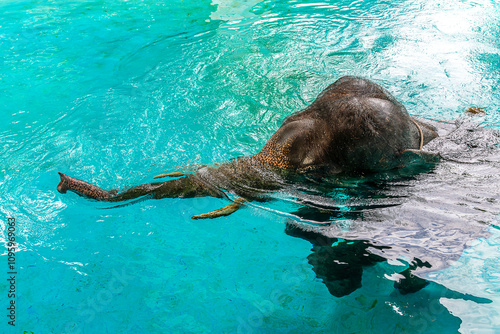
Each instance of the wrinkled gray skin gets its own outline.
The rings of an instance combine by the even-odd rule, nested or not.
[[[419,148],[422,138],[424,145],[438,136],[434,128],[410,117],[403,105],[394,99],[385,89],[370,81],[355,77],[346,76],[327,87],[309,107],[290,116],[270,139],[259,153],[252,157],[242,158],[214,167],[203,168],[193,175],[166,182],[145,184],[130,189],[120,194],[116,194],[85,182],[60,173],[61,181],[57,188],[59,192],[64,193],[69,190],[94,199],[109,201],[118,201],[136,198],[148,195],[154,198],[211,196],[224,197],[223,189],[250,200],[260,199],[265,192],[281,190],[284,184],[292,180],[297,173],[336,174],[343,172],[352,173],[378,172],[404,166],[408,156],[430,157]],[[421,139],[420,128],[423,135]]]

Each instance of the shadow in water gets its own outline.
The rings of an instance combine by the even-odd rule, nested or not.
[[[365,241],[358,241],[350,242],[333,238],[329,238],[313,232],[303,230],[289,223],[286,228],[286,233],[291,236],[302,238],[311,242],[313,253],[308,256],[308,261],[317,277],[322,280],[332,295],[338,297],[342,297],[351,293],[361,287],[363,268],[385,260],[384,258],[367,252],[367,249],[370,245]]]
[[[292,213],[294,218],[287,221],[286,231],[288,235],[309,241],[312,245],[312,252],[308,257],[308,261],[316,275],[322,281],[333,296],[342,297],[351,294],[362,286],[363,272],[370,267],[388,260],[407,264],[393,277],[395,292],[401,296],[432,290],[437,300],[442,297],[469,300],[479,303],[490,303],[488,299],[452,291],[437,283],[426,281],[426,273],[446,268],[460,257],[469,242],[489,235],[488,227],[498,224],[500,194],[494,184],[500,184],[500,173],[499,134],[491,129],[484,129],[471,122],[463,122],[453,131],[433,142],[428,148],[437,152],[443,152],[441,162],[435,165],[417,164],[391,172],[365,176],[325,179],[308,176],[308,185],[293,193],[295,203],[300,206]]]

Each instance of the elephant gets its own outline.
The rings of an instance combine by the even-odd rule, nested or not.
[[[229,215],[249,201],[268,201],[270,194],[283,191],[298,195],[299,203],[304,205],[293,214],[306,222],[321,222],[321,228],[315,228],[289,220],[285,231],[288,235],[310,241],[313,247],[308,260],[318,278],[323,281],[332,295],[340,298],[360,288],[363,269],[390,258],[391,249],[397,256],[400,252],[409,251],[406,240],[403,246],[380,244],[376,240],[397,231],[391,228],[409,228],[396,222],[361,229],[360,236],[373,230],[373,237],[349,239],[337,235],[335,221],[346,219],[355,222],[378,221],[395,206],[401,205],[406,213],[412,205],[396,202],[405,195],[393,196],[385,175],[396,175],[396,180],[413,175],[413,167],[417,174],[434,167],[439,160],[455,161],[431,148],[435,142],[438,147],[452,140],[452,147],[461,148],[458,143],[479,132],[466,127],[459,127],[445,135],[435,122],[418,120],[410,116],[403,105],[385,89],[370,80],[353,76],[343,76],[323,90],[310,106],[289,116],[258,153],[248,157],[241,157],[224,163],[201,167],[194,173],[187,175],[177,172],[154,177],[176,177],[171,181],[142,184],[120,193],[102,189],[97,186],[61,173],[57,190],[63,194],[69,190],[90,199],[112,202],[151,198],[188,198],[208,196],[230,199],[232,203],[218,210],[191,217],[195,219],[214,218]],[[407,269],[400,273],[402,279],[394,286],[403,294],[419,291],[429,283],[413,273],[433,267],[439,268],[440,258],[422,249],[417,238],[412,261]],[[361,204],[345,205],[333,203],[323,207],[317,202],[311,203],[309,190],[326,198],[334,187],[341,196],[359,199]],[[500,135],[493,131],[489,136],[478,135],[495,145],[500,142]],[[434,232],[433,218],[424,216],[419,222],[429,227],[428,232]],[[469,114],[485,113],[479,108],[469,108]],[[305,197],[299,197],[300,187],[307,190]],[[437,245],[431,249],[446,248],[436,239]],[[460,254],[461,240],[457,240],[459,250],[453,256]],[[447,246],[451,241],[445,238],[441,241]],[[432,264],[419,258],[432,258]],[[458,150],[461,157],[468,151]],[[470,149],[478,146],[463,144]],[[479,225],[477,233],[481,233],[483,227]],[[467,141],[476,141],[475,136]],[[427,151],[422,150],[427,144]],[[429,196],[437,196],[431,192]]]
[[[233,204],[205,215],[194,216],[193,218],[213,218],[232,213],[245,201],[264,200],[265,193],[282,190],[290,183],[299,182],[304,175],[332,175],[373,173],[403,167],[417,158],[432,162],[439,158],[436,154],[427,153],[422,150],[423,146],[438,136],[436,128],[410,116],[403,105],[396,100],[388,91],[377,84],[364,78],[345,75],[330,85],[318,96],[314,102],[303,110],[289,116],[267,142],[259,153],[250,157],[243,157],[215,166],[207,166],[200,169],[194,174],[173,173],[168,176],[183,176],[177,179],[140,185],[121,193],[104,190],[96,186],[60,173],[60,182],[56,189],[61,193],[65,193],[69,190],[93,199],[112,202],[134,199],[139,197],[164,198],[186,198],[208,196],[223,198],[227,196],[223,189],[240,197]]]

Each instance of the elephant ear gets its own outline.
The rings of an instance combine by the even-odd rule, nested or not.
[[[441,157],[438,153],[434,153],[421,150],[413,149],[409,149],[402,151],[401,156],[404,161],[408,163],[412,162],[415,163],[435,163],[439,161]]]

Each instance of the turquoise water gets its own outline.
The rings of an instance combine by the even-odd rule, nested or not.
[[[201,164],[224,161],[257,153],[287,115],[308,106],[322,89],[342,75],[362,75],[384,86],[415,116],[454,121],[471,105],[485,108],[487,115],[474,121],[500,131],[500,48],[500,5],[492,1],[214,1],[23,1],[5,0],[0,2],[0,144],[1,167],[0,182],[2,241],[7,244],[7,217],[16,218],[16,328],[7,325],[8,255],[4,248],[0,261],[1,328],[10,333],[271,333],[495,333],[500,327],[500,241],[497,169],[471,169],[444,164],[435,175],[448,175],[450,183],[439,182],[439,191],[417,184],[409,203],[426,203],[426,220],[462,222],[454,240],[466,247],[424,275],[432,284],[415,293],[403,295],[394,289],[391,275],[401,271],[403,259],[379,263],[364,270],[362,287],[342,298],[332,296],[307,263],[312,243],[284,234],[287,204],[268,203],[252,205],[227,217],[206,221],[192,221],[190,216],[223,207],[228,201],[210,198],[150,200],[119,208],[56,192],[59,171],[108,188],[121,189],[147,182],[164,171],[189,170]],[[403,204],[391,210],[384,224],[400,218],[414,223],[422,218]],[[447,207],[481,207],[473,214],[447,211]],[[436,249],[435,241],[415,236],[422,249]],[[465,221],[470,223],[471,236],[464,238]]]

